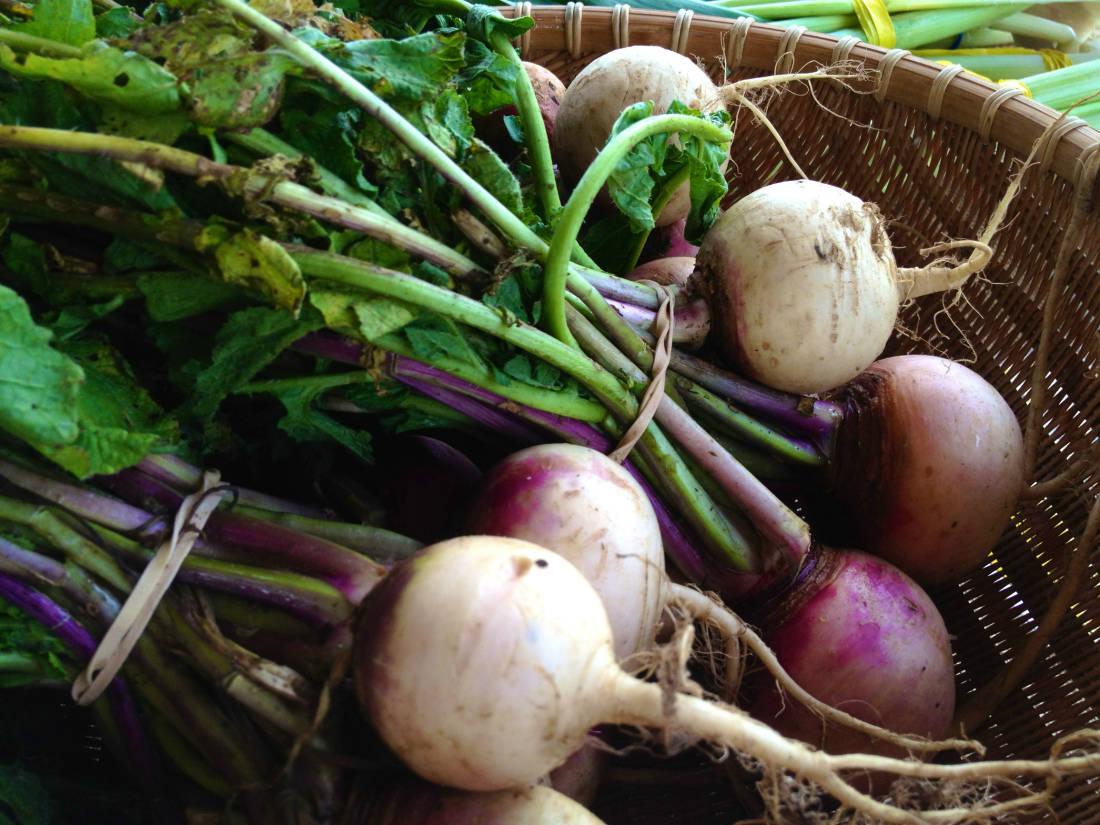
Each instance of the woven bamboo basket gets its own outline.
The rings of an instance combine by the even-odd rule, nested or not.
[[[976,237],[1001,197],[1016,165],[1039,143],[1035,161],[995,243],[995,258],[984,280],[967,285],[964,298],[945,311],[942,297],[930,296],[909,307],[901,320],[912,337],[898,336],[892,352],[925,351],[967,360],[1002,393],[1025,423],[1045,308],[1054,311],[1035,480],[1050,478],[1095,449],[1100,436],[1100,208],[1100,132],[982,79],[908,55],[796,29],[714,18],[616,7],[532,7],[525,2],[504,14],[532,14],[538,25],[518,43],[525,58],[552,68],[566,83],[599,54],[628,45],[660,45],[698,59],[716,81],[728,82],[851,59],[864,63],[871,79],[857,92],[829,82],[778,97],[769,104],[768,114],[806,174],[877,203],[891,222],[900,265],[920,265],[919,249],[941,239]],[[983,567],[960,585],[932,592],[954,637],[959,706],[975,696],[1014,659],[1023,637],[1037,632],[1057,595],[1064,599],[1067,565],[1096,549],[1095,511],[1090,537],[1084,535],[1100,485],[1095,462],[1074,484],[1043,500],[1022,502],[1010,528]],[[1057,737],[1083,727],[1100,727],[1100,568],[1090,563],[1047,645],[977,733],[993,758],[1044,758]],[[726,824],[747,815],[727,785],[665,786],[652,777],[644,784],[611,785],[598,803],[596,811],[610,823]],[[737,117],[729,179],[731,201],[767,183],[797,177],[771,136],[742,111]],[[1082,825],[1100,822],[1100,780],[1065,781],[1048,809],[1028,821]],[[1064,286],[1048,301],[1055,264],[1076,209],[1080,228],[1070,237]]]

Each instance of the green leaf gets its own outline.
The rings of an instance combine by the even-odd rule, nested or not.
[[[470,36],[489,43],[493,35],[497,33],[503,34],[509,41],[517,38],[534,27],[535,23],[534,19],[529,16],[514,18],[505,18],[495,7],[477,4],[471,7],[466,18],[466,27]]]
[[[291,76],[287,81],[282,107],[278,115],[282,138],[321,166],[338,175],[346,182],[372,195],[376,193],[376,189],[363,177],[362,164],[357,153],[357,140],[363,116],[361,110],[342,101],[333,102],[314,92],[317,83]]]
[[[145,272],[137,277],[137,286],[146,302],[146,309],[151,319],[157,322],[175,321],[238,304],[247,298],[247,293],[235,286],[216,280],[180,271]]]
[[[514,214],[524,217],[525,207],[519,182],[504,161],[489,147],[481,141],[475,139],[468,156],[463,164],[463,168],[478,182]]]
[[[520,354],[513,357],[503,364],[500,370],[509,377],[523,383],[539,387],[551,389],[557,389],[561,387],[561,372],[542,361],[535,360],[524,354]]]
[[[0,67],[18,76],[61,81],[92,100],[112,104],[130,111],[136,111],[151,115],[176,111],[181,107],[176,77],[161,66],[138,54],[111,47],[98,40],[83,48],[80,58],[58,59],[31,54],[18,55],[7,46],[0,45]]]
[[[258,293],[268,299],[275,307],[296,313],[300,310],[306,294],[306,286],[298,265],[277,242],[246,228],[234,234],[214,248],[214,257],[219,275],[226,283]]]
[[[187,412],[194,417],[207,418],[213,414],[224,399],[241,388],[297,339],[324,326],[320,313],[304,312],[297,318],[289,312],[261,307],[253,307],[233,313],[218,333],[211,363],[198,374],[192,396],[187,405]]]
[[[0,428],[37,448],[73,443],[80,434],[77,403],[85,373],[76,363],[50,346],[52,335],[49,331],[35,324],[23,299],[9,288],[0,285]]]
[[[456,79],[456,83],[467,103],[470,113],[477,115],[484,115],[514,103],[514,89],[519,76],[519,69],[515,64],[480,41],[473,39],[467,39],[465,50],[466,55],[465,66]]]
[[[129,7],[121,6],[100,13],[95,18],[95,28],[96,36],[106,39],[120,39],[129,37],[142,26],[142,21],[134,16],[133,12]]]
[[[307,443],[334,441],[346,448],[363,461],[370,463],[373,459],[373,454],[370,433],[346,426],[315,407],[313,402],[320,393],[314,389],[298,389],[275,393],[286,410],[286,414],[279,422],[278,427],[296,441]]]
[[[322,51],[331,59],[381,96],[415,102],[431,99],[440,93],[463,67],[465,34],[453,31],[421,34],[399,40],[387,39],[360,40],[349,43],[331,40],[322,47]]]
[[[375,342],[385,335],[398,331],[405,327],[417,317],[418,312],[415,308],[390,298],[378,297],[356,302],[353,307],[358,324],[358,331],[367,342]]]
[[[178,426],[172,418],[168,417],[137,382],[130,368],[116,351],[102,341],[87,339],[65,343],[65,350],[84,371],[85,379],[78,398],[80,433],[74,443],[43,450],[44,454],[78,477],[113,473],[134,465],[156,448],[175,443],[179,438]]]
[[[483,362],[464,337],[456,324],[449,319],[435,315],[424,314],[403,328],[403,333],[417,358],[429,362],[440,357],[447,357],[476,366],[483,367]]]
[[[285,76],[288,70],[295,65],[289,55],[276,51],[251,53],[210,62],[181,72],[180,79],[188,90],[183,99],[195,122],[202,126],[231,129],[241,129],[265,125],[275,114],[281,103]]]
[[[214,62],[241,56],[251,52],[255,36],[254,32],[228,12],[220,10],[200,9],[173,22],[160,25],[145,25],[136,30],[125,45],[137,53],[162,64],[170,71],[175,73]]]
[[[653,174],[662,174],[668,145],[668,135],[658,134],[649,137],[635,145],[616,165],[608,180],[608,191],[618,209],[629,219],[632,232],[651,230],[655,225],[650,202],[654,187]],[[646,101],[633,104],[625,109],[613,125],[608,142],[631,126],[650,116],[653,111],[653,102]]]
[[[39,0],[35,3],[32,21],[16,28],[20,32],[51,40],[59,41],[74,46],[82,46],[96,37],[96,24],[93,12],[92,0]]]
[[[729,145],[709,142],[699,137],[681,137],[680,146],[673,150],[677,159],[686,161],[689,167],[691,204],[684,235],[690,242],[699,242],[706,231],[713,225],[719,214],[721,202],[729,189],[722,168],[729,156]],[[719,126],[727,127],[731,121],[729,114],[724,110],[704,115],[674,100],[668,111],[674,114],[694,114]]]
[[[64,306],[48,324],[58,342],[71,339],[83,332],[87,327],[118,309],[125,303],[127,296],[123,295],[117,295],[107,301],[93,304],[79,305]]]

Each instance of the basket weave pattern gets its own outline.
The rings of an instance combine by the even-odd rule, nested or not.
[[[1071,118],[1057,123],[1058,113],[981,80],[908,55],[798,30],[681,14],[574,6],[529,8],[525,3],[508,14],[532,13],[538,25],[520,44],[526,59],[548,66],[566,83],[599,54],[624,45],[661,45],[699,59],[718,82],[830,64],[843,57],[862,62],[873,78],[856,92],[832,82],[816,82],[812,96],[802,87],[770,101],[768,114],[806,174],[877,203],[889,221],[900,265],[921,265],[920,249],[940,240],[977,237],[1002,195],[1013,171],[1045,131],[1046,138],[1003,227],[994,240],[995,262],[945,311],[943,296],[929,296],[908,307],[900,320],[913,339],[898,337],[890,352],[934,352],[967,361],[1002,393],[1023,423],[1026,417],[1031,372],[1049,279],[1078,195],[1100,206],[1100,180],[1084,180],[1085,161],[1100,148],[1100,133]],[[1008,661],[1022,637],[1036,628],[1084,526],[1090,504],[1100,491],[1100,475],[1094,469],[1089,479],[1039,503],[1022,503],[1010,529],[983,567],[960,585],[933,592],[954,639],[960,705]],[[1021,686],[1004,701],[979,735],[994,757],[1044,758],[1055,737],[1082,727],[1100,727],[1100,570],[1092,563],[1080,597]],[[1043,416],[1037,479],[1053,476],[1100,439],[1100,209],[1093,208],[1069,267],[1049,361],[1048,402]],[[798,177],[771,136],[743,111],[737,115],[730,174],[730,201],[769,182]],[[1100,780],[1067,781],[1055,799],[1054,809],[1033,819],[1083,825],[1100,822]],[[729,822],[729,814],[709,813],[697,798],[690,810],[660,822]],[[638,810],[614,821],[657,822]]]

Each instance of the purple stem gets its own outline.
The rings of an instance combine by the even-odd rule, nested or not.
[[[204,529],[204,537],[196,543],[196,552],[203,554],[206,547],[222,544],[237,548],[247,549],[249,558],[279,564],[319,579],[340,590],[355,605],[384,576],[385,569],[374,561],[341,545],[276,524],[226,511],[217,511],[211,516]],[[119,496],[168,513],[174,512],[181,504],[183,495],[160,481],[132,468],[98,480]]]
[[[136,468],[164,484],[181,492],[190,493],[198,490],[201,485],[202,471],[177,456],[169,454],[158,454],[145,457]],[[311,518],[326,519],[330,517],[323,510],[249,489],[233,486],[238,503],[259,509],[292,514]]]
[[[364,366],[364,350],[362,345],[349,338],[325,332],[309,333],[295,342],[290,346],[293,350],[335,362],[360,367]]]
[[[710,326],[709,310],[703,301],[693,301],[675,309],[673,336],[674,343],[683,344],[693,347],[701,346],[705,342]],[[655,310],[612,300],[606,301],[625,321],[637,330],[650,332],[655,318]]]
[[[739,406],[765,417],[766,422],[809,437],[830,459],[837,429],[843,419],[842,411],[837,405],[805,396],[792,395],[768,388],[721,369],[704,360],[674,349],[670,366],[673,370]],[[642,333],[642,338],[652,345],[654,338],[647,333]]]
[[[392,374],[400,383],[465,415],[492,432],[515,442],[526,445],[539,443],[542,439],[532,428],[499,410],[427,380],[422,380],[400,372],[395,369]]]
[[[609,438],[590,424],[511,402],[485,389],[471,385],[427,365],[404,358],[397,358],[400,366],[395,369],[395,374],[405,370],[424,376],[452,388],[453,394],[463,398],[463,413],[475,417],[469,408],[476,404],[492,411],[505,410],[503,414],[529,422],[565,441],[606,453],[614,447]],[[652,504],[660,526],[663,544],[666,551],[683,574],[698,583],[715,581],[717,572],[699,549],[703,544],[691,538],[641,472],[629,461],[622,466],[638,481]],[[525,445],[531,443],[543,443],[547,440],[536,435],[533,441],[523,441]]]
[[[71,650],[78,661],[85,662],[91,658],[97,646],[95,638],[66,611],[49,598],[13,576],[0,572],[0,597],[20,609],[55,635]],[[125,752],[121,756],[146,788],[154,788],[159,784],[156,754],[145,734],[135,700],[123,678],[117,675],[109,685],[105,694],[113,721],[125,747]],[[39,556],[40,561],[25,560],[36,570],[36,576],[48,571],[53,574],[48,577],[60,582],[65,579],[64,567],[52,560]],[[37,556],[4,540],[0,550],[6,557],[11,549],[21,550],[23,556]]]

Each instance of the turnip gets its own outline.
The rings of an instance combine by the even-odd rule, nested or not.
[[[523,61],[522,66],[530,81],[546,133],[547,138],[552,140],[558,111],[566,90],[565,85],[552,71],[538,64]],[[519,148],[509,135],[504,118],[517,116],[518,111],[515,105],[507,105],[477,120],[477,134],[505,158],[515,157]]]
[[[784,672],[784,656],[775,657],[758,636],[730,611],[688,588],[666,581],[657,518],[642,486],[625,469],[594,449],[566,444],[550,444],[526,449],[509,456],[490,471],[472,508],[470,532],[521,539],[554,551],[578,567],[603,600],[611,624],[617,660],[629,662],[632,654],[653,646],[657,625],[668,600],[677,603],[695,618],[716,625],[731,645],[730,659],[736,657],[736,645],[743,643],[758,655],[783,689],[809,708],[810,717],[853,728],[858,742],[876,738],[904,748],[935,750],[967,743],[938,743],[929,748],[911,737],[892,735],[899,733],[942,739],[953,708],[954,685],[951,652],[942,620],[923,592],[886,563],[869,563],[862,554],[825,551],[814,559],[818,571],[787,590],[785,605],[825,601],[824,593],[857,591],[865,596],[846,613],[841,605],[832,634],[847,648],[846,630],[864,623],[868,611],[886,628],[900,627],[904,649],[876,649],[852,644],[851,668],[884,670],[878,680],[861,682],[851,695],[839,696],[884,707],[880,716],[868,716],[866,704],[850,708],[852,715],[834,709],[831,675],[801,669],[797,675]],[[925,723],[917,710],[890,705],[912,683],[944,699]],[[818,615],[777,608],[762,622],[767,634],[775,627],[800,628],[809,639],[815,632]],[[914,622],[909,608],[919,602],[923,623]]]
[[[367,816],[359,825],[602,825],[602,821],[572,799],[550,788],[539,786],[487,793],[458,792],[418,782],[396,790],[370,805]]]
[[[947,808],[926,819],[858,792],[839,775],[843,771],[886,771],[902,777],[975,781],[1005,776],[1053,776],[1100,769],[1100,754],[1036,761],[940,765],[861,754],[837,756],[810,749],[737,710],[627,676],[616,664],[610,627],[601,600],[578,569],[552,551],[515,539],[474,535],[437,544],[400,563],[364,601],[354,649],[355,684],[360,706],[383,739],[414,772],[431,781],[466,790],[495,790],[530,785],[582,746],[588,731],[598,723],[625,724],[678,733],[733,748],[750,757],[770,776],[786,771],[834,796],[844,805],[882,822],[960,821],[973,818],[980,805]]]
[[[687,57],[657,46],[631,46],[606,53],[587,65],[569,85],[561,102],[554,130],[554,154],[565,178],[573,182],[577,181],[605,143],[617,118],[629,105],[651,100],[654,114],[666,113],[673,100],[704,112],[716,111],[722,106],[713,83],[704,71]],[[657,226],[665,226],[686,217],[690,208],[689,188],[685,182],[655,219]]]
[[[808,562],[804,580],[788,596],[774,600],[758,620],[764,631],[764,638],[787,673],[826,704],[844,710],[871,723],[888,725],[890,729],[938,740],[947,735],[955,704],[954,671],[950,640],[939,611],[918,585],[890,564],[863,552],[822,549]],[[787,700],[766,675],[761,681],[767,685],[749,697],[749,711],[786,735],[821,747],[829,752],[881,752],[893,746],[854,728],[827,724],[811,710]]]
[[[1017,419],[1003,397],[981,377],[962,364],[933,356],[909,355],[879,360],[834,398],[844,410],[844,425],[837,429],[837,442],[830,468],[832,492],[855,514],[860,547],[886,558],[924,585],[956,581],[980,565],[1006,528],[1025,484],[1022,434]]]
[[[854,378],[880,355],[895,326],[900,302],[958,286],[989,261],[989,248],[977,243],[970,262],[958,267],[932,266],[922,269],[898,268],[882,217],[876,207],[839,188],[807,179],[770,184],[742,198],[723,214],[705,236],[697,258],[698,274],[693,283],[710,305],[715,342],[741,372],[773,388],[804,394],[828,391]]]
[[[470,510],[469,533],[521,538],[554,550],[579,568],[602,598],[614,632],[616,657],[621,660],[652,644],[666,597],[663,553],[660,530],[654,510],[638,482],[621,466],[594,449],[567,444],[547,444],[516,452],[492,468]]]

